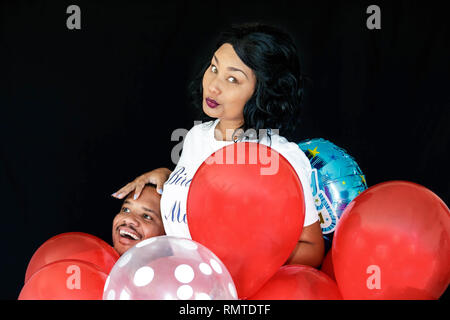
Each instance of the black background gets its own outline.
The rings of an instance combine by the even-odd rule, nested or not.
[[[294,141],[322,137],[345,149],[355,158],[365,175],[369,186],[388,180],[407,180],[424,185],[448,203],[449,187],[447,166],[448,162],[449,130],[450,37],[448,15],[443,2],[415,1],[214,1],[193,3],[186,1],[120,1],[2,1],[0,5],[0,71],[1,143],[0,163],[2,256],[0,260],[2,281],[0,299],[16,299],[20,291],[28,262],[35,250],[50,237],[65,232],[80,231],[95,235],[111,243],[111,222],[121,203],[109,195],[140,174],[161,166],[174,168],[170,155],[172,148],[180,141],[171,141],[171,133],[178,128],[191,129],[196,116],[187,105],[187,84],[207,54],[218,31],[234,22],[261,21],[284,27],[295,38],[304,72],[313,81],[306,89],[301,126],[290,139]],[[366,27],[367,7],[375,3],[381,7],[381,30],[370,30]],[[76,3],[81,9],[81,30],[68,30],[66,7]]]

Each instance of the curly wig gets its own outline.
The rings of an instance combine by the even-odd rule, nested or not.
[[[259,133],[261,129],[278,129],[281,136],[293,132],[299,119],[300,110],[303,94],[302,74],[295,44],[287,33],[273,26],[257,23],[248,23],[246,24],[234,25],[220,34],[214,48],[214,52],[225,43],[231,44],[237,55],[248,67],[252,69],[256,77],[255,91],[244,107],[244,124],[241,128],[245,132],[251,128]],[[209,60],[190,84],[189,89],[192,105],[200,111],[199,115],[202,121],[214,120],[202,112],[202,102],[203,96],[202,79],[205,72],[210,66]]]

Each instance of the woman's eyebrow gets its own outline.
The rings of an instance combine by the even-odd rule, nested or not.
[[[227,68],[228,70],[233,71],[237,71],[242,72],[247,79],[248,79],[248,77],[245,72],[240,69],[233,67],[231,67],[231,66]],[[217,59],[216,55],[214,55],[214,58],[218,65],[220,65],[218,58]]]

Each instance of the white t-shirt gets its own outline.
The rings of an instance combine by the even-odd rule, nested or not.
[[[177,165],[167,181],[165,182],[160,204],[163,223],[167,235],[191,239],[187,223],[186,209],[189,187],[193,177],[200,165],[213,153],[227,145],[234,143],[233,141],[217,141],[214,135],[215,128],[219,121],[219,119],[214,120],[196,125],[188,132],[184,139],[182,153]],[[312,169],[308,159],[298,145],[277,134],[271,134],[271,146],[269,140],[266,136],[259,142],[270,147],[285,157],[295,170],[300,180],[304,192],[305,206],[306,209],[305,214],[304,226],[311,225],[319,219],[314,202],[311,187],[311,175]],[[257,142],[256,138],[253,140],[244,140],[251,142]]]

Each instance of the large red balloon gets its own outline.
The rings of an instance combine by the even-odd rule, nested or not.
[[[21,291],[18,300],[101,300],[102,298],[104,285],[108,276],[94,265],[90,263],[78,260],[62,260],[48,264],[39,270],[26,282]]]
[[[249,299],[254,300],[341,300],[342,298],[336,283],[324,273],[312,267],[304,265],[288,265],[280,268],[278,272],[254,295]]]
[[[241,299],[251,296],[283,265],[295,247],[303,227],[305,206],[302,187],[296,172],[286,159],[274,150],[264,145],[255,143],[237,143],[225,147],[210,156],[198,169],[192,180],[187,201],[187,221],[192,239],[204,245],[216,254],[226,266],[232,276]]]
[[[321,266],[320,270],[329,276],[329,277],[335,281],[334,268],[332,261],[332,250],[329,250],[324,259]]]
[[[423,186],[405,181],[393,181],[378,184],[366,190],[353,200],[344,211],[334,236],[332,257],[336,279],[344,299],[438,299],[448,286],[450,279],[450,213],[448,208],[440,198]]]
[[[74,259],[89,262],[97,266],[103,272],[108,274],[119,257],[119,255],[109,244],[97,237],[86,233],[76,232],[70,232],[58,235],[51,238],[42,244],[33,255],[28,265],[25,276],[25,282],[27,282],[33,274],[46,265],[53,262],[66,259]]]

